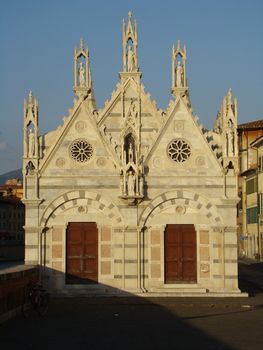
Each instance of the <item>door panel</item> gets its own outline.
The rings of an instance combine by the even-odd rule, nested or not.
[[[197,278],[196,263],[196,233],[193,225],[189,224],[183,225],[179,225],[173,224],[166,226],[164,239],[165,253],[165,283],[192,283],[196,282]]]
[[[67,250],[66,277],[66,284],[92,284],[97,283],[98,279],[98,232],[97,228],[96,223],[69,223],[67,230]]]

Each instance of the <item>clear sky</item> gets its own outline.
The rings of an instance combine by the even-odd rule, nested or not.
[[[73,56],[74,48],[79,45],[79,40],[82,36],[90,51],[92,73],[98,109],[102,107],[105,100],[109,98],[118,80],[118,73],[122,68],[122,17],[127,18],[127,12],[131,10],[138,23],[138,45],[139,65],[143,74],[142,79],[146,89],[156,101],[158,107],[165,109],[170,99],[171,71],[171,47],[179,39],[187,46],[187,62],[188,82],[194,114],[198,115],[202,124],[209,128],[213,127],[214,120],[223,97],[230,86],[238,100],[239,114],[239,123],[263,118],[263,0],[161,0],[44,0],[0,0],[0,76],[1,82],[0,105],[0,174],[21,167],[23,124],[23,100],[31,89],[39,101],[40,111],[40,134],[45,133],[57,127],[72,105],[73,97]]]

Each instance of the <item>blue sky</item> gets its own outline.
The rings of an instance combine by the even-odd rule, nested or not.
[[[127,18],[127,12],[131,10],[138,23],[138,44],[139,64],[143,75],[142,79],[146,89],[160,108],[165,108],[170,100],[171,70],[171,47],[179,39],[186,44],[188,80],[194,115],[198,115],[202,124],[211,129],[223,96],[230,86],[238,100],[239,123],[263,118],[263,36],[263,2],[259,0],[190,0],[186,1],[168,0],[159,1],[137,0],[132,1],[120,0],[97,1],[83,0],[8,0],[0,2],[0,32],[1,54],[0,75],[1,83],[0,106],[0,174],[21,167],[23,124],[23,100],[31,88],[39,101],[40,111],[39,121],[41,134],[56,128],[62,121],[73,101],[73,56],[74,48],[79,45],[79,40],[82,36],[90,51],[92,73],[98,109],[102,107],[105,100],[109,98],[118,80],[118,73],[122,68],[122,17]]]

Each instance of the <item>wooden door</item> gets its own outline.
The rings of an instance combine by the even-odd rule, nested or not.
[[[194,225],[190,224],[181,225],[177,224],[166,225],[164,241],[165,240],[164,248],[165,252],[165,283],[193,283],[197,281],[196,254],[196,233],[194,227]]]
[[[66,253],[66,284],[93,284],[98,282],[98,232],[97,228],[96,223],[92,222],[76,222],[72,223],[69,223],[67,230]]]

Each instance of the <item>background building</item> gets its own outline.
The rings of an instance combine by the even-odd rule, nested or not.
[[[11,260],[24,260],[24,238],[25,211],[24,204],[20,201],[23,195],[23,191],[22,182],[12,179],[7,181],[4,185],[0,186],[0,261]]]
[[[245,255],[251,258],[262,258],[262,236],[261,231],[263,231],[261,227],[262,217],[262,192],[263,188],[262,177],[262,146],[263,124],[263,120],[260,120],[243,124],[238,126],[239,149],[240,168],[239,191],[241,201],[238,206],[238,213],[239,251],[240,255]]]

